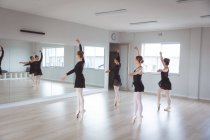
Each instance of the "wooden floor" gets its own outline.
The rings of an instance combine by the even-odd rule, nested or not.
[[[67,83],[55,82],[44,80],[43,79],[40,83],[40,87],[38,88],[33,88],[32,85],[31,79],[19,79],[15,80],[0,80],[0,106],[1,104],[12,103],[22,101],[26,101],[35,99],[52,97],[65,95],[69,95],[73,94],[74,91],[75,93],[74,85],[72,84]],[[87,86],[84,90],[87,91],[95,89],[99,89],[101,88],[91,86]]]
[[[163,111],[164,107],[164,102],[159,113],[156,110],[156,96],[143,94],[143,101],[144,109],[143,113],[144,117],[141,125],[137,122],[134,126],[131,122],[133,111],[132,93],[126,92],[121,92],[121,103],[118,109],[114,108],[113,103],[114,92],[110,91],[107,93],[102,93],[86,96],[85,97],[85,105],[86,111],[83,120],[78,120],[74,117],[76,106],[75,98],[69,98],[65,100],[54,101],[17,107],[13,108],[3,109],[0,110],[0,140],[133,140],[191,140],[210,140],[210,103],[206,102],[202,102],[177,98],[173,98],[172,109],[170,113]]]

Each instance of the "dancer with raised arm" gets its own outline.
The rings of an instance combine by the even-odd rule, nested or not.
[[[136,46],[135,49],[137,51],[137,55],[135,59],[135,67],[136,67],[134,71],[135,72],[129,73],[129,76],[133,76],[133,84],[135,89],[134,90],[134,115],[132,121],[134,124],[136,119],[138,117],[139,117],[141,121],[142,117],[143,118],[142,114],[143,110],[142,99],[141,97],[143,92],[144,92],[144,86],[141,79],[142,77],[143,69],[141,65],[144,61],[142,56],[140,56],[139,50]]]
[[[161,51],[160,54],[160,59],[164,68],[163,69],[159,69],[158,72],[161,72],[161,82],[160,80],[159,85],[160,89],[158,90],[157,99],[157,103],[158,110],[159,112],[160,108],[161,103],[160,105],[161,93],[164,92],[165,92],[165,93],[167,100],[167,107],[163,110],[167,111],[170,111],[171,106],[171,102],[170,91],[172,88],[171,83],[168,77],[169,72],[169,68],[168,66],[170,62],[170,59],[168,58],[163,58],[162,53]]]
[[[34,56],[30,56],[30,61],[26,62],[19,62],[20,64],[24,64],[24,66],[28,66],[29,65],[30,66],[29,71],[30,76],[31,74],[32,83],[33,81],[33,88],[35,85],[35,80],[34,76],[35,68],[35,62],[34,64],[35,60]]]
[[[4,55],[4,50],[2,46],[0,46],[1,47],[1,51],[0,62],[0,76],[2,76],[2,70],[1,66]]]
[[[76,42],[78,43],[79,47],[79,51],[77,51],[76,57],[78,61],[74,68],[75,69],[70,70],[66,75],[62,77],[63,82],[67,77],[68,76],[74,73],[75,73],[76,76],[75,81],[74,88],[76,89],[77,99],[77,104],[76,117],[79,118],[79,115],[82,119],[83,117],[83,115],[85,111],[84,106],[83,87],[84,89],[85,87],[85,79],[83,73],[84,63],[85,65],[84,52],[82,50],[82,46],[79,39],[77,39]]]
[[[42,51],[40,51],[41,55],[41,58],[38,57],[40,56],[35,55],[34,70],[34,74],[35,88],[39,87],[41,77],[43,74],[42,75],[41,64],[43,59],[43,55]]]
[[[113,72],[114,74],[114,83],[113,83],[115,95],[114,103],[115,107],[119,105],[120,100],[120,96],[119,89],[121,85],[122,85],[121,80],[119,73],[119,72],[121,65],[120,61],[119,48],[116,52],[117,55],[114,59],[114,67],[111,69],[106,71],[106,73]]]

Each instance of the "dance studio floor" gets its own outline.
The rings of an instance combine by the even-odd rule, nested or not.
[[[63,100],[53,101],[5,109],[0,109],[0,140],[141,140],[210,140],[210,103],[177,98],[173,98],[173,105],[170,113],[163,111],[164,103],[159,113],[156,110],[156,96],[143,94],[143,101],[144,109],[143,113],[144,117],[141,126],[138,121],[134,126],[131,122],[132,114],[133,110],[132,93],[128,92],[121,92],[121,105],[116,109],[113,105],[114,92],[111,91],[85,96],[85,104],[86,112],[82,121],[75,118],[76,98],[74,97]]]
[[[67,83],[53,82],[45,80],[42,80],[40,83],[40,87],[38,88],[37,89],[32,87],[32,83],[30,79],[19,79],[15,80],[0,80],[0,104],[10,103],[12,102],[27,101],[27,100],[43,98],[53,97],[65,95],[75,95],[74,92],[75,92],[74,85],[72,84]],[[98,87],[88,86],[84,89],[84,93],[85,93],[91,90],[97,90],[102,89]]]

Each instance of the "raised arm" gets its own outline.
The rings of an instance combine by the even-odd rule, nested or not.
[[[43,58],[43,54],[42,51],[40,51],[41,55],[41,57],[39,61],[40,62],[42,62]]]
[[[0,59],[2,60],[4,56],[4,50],[2,46],[1,45],[1,49],[2,53]]]
[[[138,48],[138,47],[133,48],[137,51],[137,56],[140,56],[140,52]]]
[[[165,67],[164,58],[163,60],[162,52],[160,52],[160,59],[164,67]]]
[[[79,51],[83,51],[83,54],[84,52],[82,48],[82,47],[81,43],[79,39],[76,39],[77,44],[78,42],[79,47]],[[84,63],[85,61],[84,56],[82,60]]]

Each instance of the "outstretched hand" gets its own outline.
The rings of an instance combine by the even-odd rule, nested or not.
[[[61,81],[65,81],[67,77],[66,75],[62,77],[61,76]]]
[[[138,51],[139,50],[137,46],[134,48],[134,49]]]
[[[78,37],[76,40],[76,41],[79,45],[80,43],[80,41]]]
[[[106,72],[105,70],[105,73],[109,73],[110,71],[111,70],[107,70]]]

